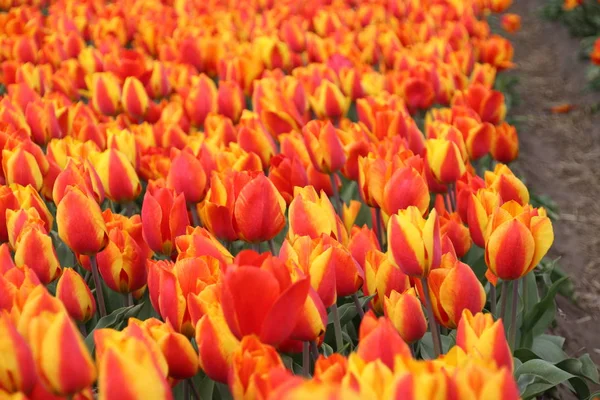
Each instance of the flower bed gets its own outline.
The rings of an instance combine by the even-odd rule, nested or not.
[[[565,385],[581,398],[589,397],[588,381],[598,382],[598,373],[588,355],[570,359],[562,350],[563,338],[546,334],[557,310],[553,299],[567,278],[559,278],[545,256],[554,239],[551,219],[543,207],[534,207],[527,188],[507,165],[519,155],[517,129],[506,121],[507,102],[500,73],[514,66],[511,41],[491,32],[486,18],[509,7],[508,0],[430,1],[162,1],[152,0],[24,2],[0,1],[0,116],[3,184],[0,188],[0,377],[0,398],[272,399],[288,398],[531,398]],[[504,13],[501,26],[510,33],[519,29],[519,16]]]

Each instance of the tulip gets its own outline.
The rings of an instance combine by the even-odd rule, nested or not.
[[[400,398],[410,400],[415,400],[424,398],[435,399],[455,398],[453,391],[453,383],[445,373],[441,371],[434,371],[429,373],[425,372],[421,373],[412,373],[398,374],[394,382],[389,384],[389,394],[395,398]]]
[[[394,360],[395,356],[411,357],[411,352],[409,347],[403,340],[395,329],[390,320],[385,317],[376,318],[371,310],[365,316],[359,330],[359,346],[356,353],[360,358],[366,362],[372,362],[378,359],[391,370],[394,368]]]
[[[121,87],[116,76],[114,74],[107,72],[95,72],[86,79],[88,87],[91,93],[91,103],[93,107],[99,114],[110,115],[115,115],[119,109],[121,97]]]
[[[470,83],[472,84],[476,83],[484,86],[489,89],[492,89],[496,78],[497,71],[495,67],[489,64],[483,63],[476,63],[471,74]]]
[[[144,199],[141,212],[144,239],[153,251],[167,255],[171,255],[174,249],[175,237],[185,234],[186,228],[189,224],[189,219],[185,202],[185,198],[183,193],[176,195],[174,190],[162,187],[152,181],[148,185]]]
[[[43,313],[32,319],[29,325],[28,333],[37,372],[44,386],[54,393],[65,396],[77,393],[92,384],[96,379],[96,369],[92,359],[77,329],[66,312],[59,312],[54,314],[48,313]]]
[[[471,195],[468,205],[468,217],[467,221],[470,235],[477,246],[484,248],[487,240],[487,227],[489,222],[490,216],[494,211],[498,207],[502,204],[500,196],[496,193],[489,189],[482,188],[478,190],[476,194],[471,194]]]
[[[104,188],[100,178],[88,160],[80,163],[70,159],[67,164],[66,168],[58,175],[53,186],[52,197],[55,204],[59,204],[66,191],[69,186],[76,186],[86,193],[90,197],[94,198],[99,205],[104,199]]]
[[[521,19],[519,15],[515,14],[504,14],[501,18],[501,25],[504,30],[509,33],[513,33],[518,32],[521,28]]]
[[[28,394],[32,389],[36,380],[36,376],[34,360],[30,349],[26,341],[19,333],[11,320],[7,314],[0,314],[0,352],[3,356],[3,361],[0,367],[0,394],[3,391],[10,393],[21,392]]]
[[[116,396],[123,399],[141,399],[157,397],[169,400],[174,397],[166,379],[166,362],[162,353],[151,344],[147,334],[143,334],[141,328],[131,324],[124,332],[118,332],[107,329],[94,330],[94,340],[96,344],[96,356],[98,368],[98,387],[99,399],[103,400],[110,399]]]
[[[430,271],[438,267],[441,260],[441,240],[437,212],[433,209],[427,219],[423,218],[419,210],[415,206],[410,206],[406,210],[402,210],[391,217],[388,223],[388,239],[390,254],[393,260],[406,275],[417,277],[427,277]]]
[[[173,150],[171,153],[171,166],[166,181],[167,187],[174,190],[178,194],[183,193],[188,203],[197,203],[203,199],[206,189],[206,174],[200,161],[190,152],[185,150],[181,151]]]
[[[458,325],[456,340],[456,345],[464,350],[468,354],[478,354],[481,358],[486,359],[493,360],[498,367],[505,367],[512,372],[513,368],[513,361],[512,354],[505,337],[503,322],[502,320],[494,321],[492,314],[478,313],[474,315],[467,309],[465,309]]]
[[[348,250],[364,271],[367,254],[372,251],[381,251],[380,243],[374,231],[366,226],[366,225],[361,228],[355,225],[350,231],[350,236],[347,247]]]
[[[231,361],[234,353],[238,350],[240,342],[231,332],[226,322],[221,304],[221,298],[222,288],[220,283],[208,287],[197,295],[191,295],[188,299],[192,321],[196,327],[195,337],[198,348],[200,366],[209,378],[222,383],[227,383]]]
[[[110,128],[106,130],[107,144],[107,149],[114,149],[121,152],[136,170],[139,169],[140,160],[139,159],[139,146],[134,132],[128,129],[114,129]]]
[[[382,360],[377,358],[371,361],[366,361],[357,353],[352,353],[349,358],[349,363],[348,372],[342,383],[342,389],[347,388],[355,388],[356,392],[360,393],[360,398],[371,398],[375,399],[384,398],[384,394],[391,385],[393,380],[393,372]],[[410,354],[408,347],[399,337],[392,326],[386,329],[386,334],[389,333],[389,337],[384,337],[378,334],[376,339],[387,339],[395,336],[399,342],[403,345]],[[376,346],[378,344],[372,343]]]
[[[306,188],[294,188],[294,198],[290,204],[288,212],[289,225],[288,236],[292,241],[299,236],[309,236],[312,238],[317,238],[324,234],[329,235],[344,245],[348,239],[346,230],[342,222],[335,212],[331,203],[322,190],[319,196],[313,186],[307,186]]]
[[[61,274],[61,267],[57,257],[56,252],[52,243],[52,238],[43,231],[34,227],[30,227],[21,232],[17,245],[15,255],[15,264],[18,266],[28,265],[33,269],[40,280],[43,284],[47,284],[55,280]]]
[[[315,363],[313,379],[319,382],[340,383],[347,372],[348,366],[348,362],[347,358],[338,353],[335,353],[328,357],[319,356]]]
[[[70,317],[76,321],[81,323],[85,323],[93,317],[96,311],[96,303],[90,290],[84,279],[72,268],[65,268],[56,286],[56,297],[62,301]]]
[[[346,163],[346,155],[337,129],[329,122],[324,122],[315,120],[308,123],[302,130],[305,144],[309,155],[313,165],[317,171],[329,174],[338,170]]]
[[[239,399],[258,399],[267,398],[268,394],[279,384],[283,383],[281,379],[284,375],[278,374],[272,377],[273,372],[285,372],[285,367],[276,350],[267,344],[263,344],[259,339],[253,336],[249,336],[244,338],[239,349],[233,354],[229,380],[229,388],[234,398]],[[271,379],[275,377],[279,379]]]
[[[268,132],[259,120],[256,114],[244,110],[238,129],[238,134],[237,141],[241,148],[248,152],[254,153],[258,155],[263,165],[265,166],[269,164],[271,159],[277,152],[277,148],[272,136]]]
[[[8,210],[14,209],[18,208],[18,203],[17,198],[11,189],[7,186],[2,185],[0,188],[0,242],[6,242],[9,238],[7,229],[6,212]]]
[[[35,208],[32,207],[28,209],[12,210],[10,209],[6,210],[6,226],[8,233],[8,237],[9,243],[12,249],[16,249],[16,246],[20,238],[21,233],[31,228],[39,230],[44,234],[48,234],[44,223],[40,218],[39,214]]]
[[[117,228],[111,228],[108,233],[108,242],[105,248],[97,254],[97,263],[98,269],[104,281],[109,288],[117,292],[125,294],[133,292],[143,287],[147,281],[146,260],[148,255],[144,250],[127,231]]]
[[[4,175],[8,184],[16,183],[24,186],[31,185],[38,191],[41,189],[43,181],[42,173],[34,155],[33,155],[22,147],[11,150],[6,149],[2,150],[2,166]]]
[[[493,362],[486,368],[473,362],[463,367],[459,370],[454,378],[456,385],[456,389],[460,398],[482,399],[489,399],[501,397],[502,399],[513,400],[520,399],[519,389],[514,379],[510,370],[506,368],[497,369],[493,367]]]
[[[100,153],[95,153],[91,155],[91,162],[98,173],[101,180],[107,197],[112,200],[119,203],[125,203],[135,200],[139,195],[141,191],[141,184],[133,166],[129,160],[123,153],[115,149],[109,149]]]
[[[245,107],[245,99],[243,91],[235,81],[220,81],[218,89],[217,98],[218,109],[219,113],[231,119],[234,123],[238,121]]]
[[[197,227],[196,228],[188,227],[186,229],[186,234],[176,238],[176,247],[178,254],[178,259],[193,258],[204,256],[209,256],[217,260],[222,263],[227,264],[233,262],[233,257],[229,251],[211,234],[206,229]]]
[[[504,122],[496,127],[491,146],[491,154],[494,159],[502,163],[508,163],[514,160],[518,156],[519,150],[518,138],[516,128]]]
[[[258,50],[260,58],[267,69],[275,69],[279,68],[285,70],[290,66],[290,53],[289,49],[285,43],[281,41],[276,37],[260,36],[253,41],[253,48]]]
[[[194,77],[191,82],[191,87],[184,103],[186,113],[194,125],[201,127],[203,125],[207,115],[211,112],[217,112],[218,108],[218,91],[216,85],[210,78],[201,73],[198,77]]]
[[[287,270],[282,263],[277,267],[281,274],[276,277],[275,272],[267,269],[269,262],[260,267],[242,265],[229,267],[223,281],[222,305],[225,318],[233,334],[240,339],[245,336],[254,334],[258,336],[263,343],[276,345],[289,338],[298,320],[298,315],[305,303],[310,285],[309,278],[303,278],[293,283],[290,280]]]
[[[389,319],[396,330],[405,342],[410,344],[422,338],[427,330],[427,322],[420,302],[416,295],[415,290],[411,288],[402,293],[392,290],[389,296],[384,297],[384,306],[385,316]]]
[[[501,92],[489,89],[482,85],[478,84],[474,84],[466,90],[462,92],[456,92],[452,100],[452,106],[467,106],[476,112],[481,118],[482,122],[488,122],[494,125],[498,124],[504,120],[506,113],[506,108],[504,96]]]
[[[387,255],[376,250],[367,252],[365,259],[365,283],[363,287],[364,294],[368,296],[372,295],[376,296],[372,300],[371,304],[373,309],[377,312],[382,312],[384,307],[384,298],[394,291],[403,292],[407,290],[410,286],[408,277],[399,267],[389,260]]]
[[[455,328],[461,317],[463,310],[468,309],[473,313],[480,312],[485,304],[486,300],[485,290],[471,268],[467,265],[459,261],[451,254],[446,254],[443,259],[442,267],[432,271],[427,281],[432,301],[436,319],[440,323],[449,328]]]
[[[75,252],[79,254],[90,255],[95,254],[104,248],[108,241],[108,236],[105,223],[101,213],[101,210],[97,203],[89,197],[77,187],[72,186],[66,189],[67,191],[58,205],[56,218],[58,227],[59,237]]]
[[[443,139],[430,139],[426,142],[427,152],[427,162],[430,167],[435,179],[442,183],[454,183],[466,172],[465,163],[458,147],[454,142]]]
[[[40,103],[29,103],[25,111],[25,115],[27,122],[31,129],[32,139],[35,143],[41,146],[45,145],[53,138],[60,138],[63,134],[56,114],[55,106],[50,102],[44,102]]]
[[[543,208],[535,209],[528,205],[523,207],[514,201],[509,201],[498,208],[491,214],[487,229],[487,240],[485,246],[485,256],[486,264],[495,275],[504,280],[514,280],[524,276],[535,268],[550,248],[554,239],[552,224]]]
[[[480,56],[480,61],[490,64],[496,67],[498,71],[501,71],[513,68],[516,65],[512,62],[514,51],[511,42],[505,38],[498,35],[492,35],[481,43]]]
[[[143,321],[133,318],[129,318],[129,325],[135,324],[138,325],[147,331],[148,335],[157,343],[165,359],[168,366],[168,376],[177,379],[185,379],[193,377],[196,373],[198,369],[198,362],[197,355],[189,340],[182,334],[175,332],[169,321],[164,323],[154,317]]]
[[[335,84],[328,80],[323,80],[319,86],[315,90],[313,95],[309,98],[311,107],[317,116],[322,119],[329,118],[336,121],[343,117],[347,114],[350,104],[350,99],[344,95],[342,91]]]
[[[133,117],[139,119],[145,116],[149,106],[149,97],[144,86],[140,80],[133,76],[129,76],[124,80],[121,102],[126,113]]]
[[[294,187],[304,187],[308,185],[308,177],[306,171],[298,157],[290,158],[282,154],[272,157],[268,177],[277,189],[288,205],[289,205],[293,198]]]
[[[493,171],[486,171],[484,178],[487,187],[500,195],[502,202],[515,201],[521,205],[528,205],[530,197],[528,190],[524,183],[517,177],[514,174],[509,167],[503,164],[497,164]]]

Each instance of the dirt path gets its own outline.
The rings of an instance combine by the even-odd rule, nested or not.
[[[521,150],[519,161],[515,165],[516,171],[522,175],[535,193],[550,196],[558,205],[561,217],[555,224],[555,242],[551,253],[552,257],[561,257],[559,264],[570,276],[575,284],[577,305],[559,298],[558,326],[554,333],[567,337],[566,350],[573,357],[588,352],[600,366],[600,112],[593,114],[588,111],[590,104],[600,103],[600,94],[586,91],[585,72],[588,64],[578,58],[579,44],[577,39],[570,38],[567,30],[558,24],[541,19],[540,8],[546,0],[516,0],[511,10],[522,17],[522,31],[513,37],[517,67],[516,73],[520,80],[518,89],[522,102],[512,113],[518,121]],[[554,115],[549,113],[548,108],[563,103],[575,104],[577,108],[570,114]]]

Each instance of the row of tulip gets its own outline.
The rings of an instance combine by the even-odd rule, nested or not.
[[[540,371],[533,349],[523,359],[512,359],[519,349],[532,349],[554,314],[552,299],[560,282],[545,289],[540,300],[533,273],[554,241],[552,225],[545,210],[531,205],[528,189],[506,164],[518,157],[517,129],[506,122],[505,96],[494,88],[496,73],[513,67],[511,42],[490,32],[485,16],[508,8],[509,0],[297,1],[152,1],[0,0],[0,24],[0,140],[1,147],[0,232],[0,397],[12,399],[95,398],[143,399],[198,398],[274,399],[281,398],[514,398],[534,396],[566,381],[581,395],[588,389],[582,379],[596,380],[587,360],[552,367],[567,373],[558,383]],[[504,14],[503,27],[511,33],[518,29],[518,16]]]

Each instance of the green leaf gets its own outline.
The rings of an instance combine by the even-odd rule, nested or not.
[[[534,377],[534,379],[528,385],[521,385],[521,394],[523,398],[530,398],[545,392],[550,389],[558,385],[565,383],[570,383],[580,398],[587,398],[589,395],[589,389],[582,379],[544,360],[534,359],[526,362],[520,366],[515,371],[515,378],[521,383]]]
[[[325,357],[328,357],[335,353],[335,352],[331,346],[324,342],[321,345],[322,352]]]
[[[227,385],[219,382],[216,382],[216,386],[220,395],[220,399],[223,400],[233,400],[233,397]]]
[[[554,301],[555,297],[561,286],[568,278],[564,277],[553,283],[542,300],[535,304],[531,310],[525,314],[521,328],[521,335],[530,335],[534,338],[544,333],[549,326],[554,321],[556,310],[556,306]]]
[[[143,307],[143,303],[133,306],[127,307],[123,307],[100,319],[92,331],[87,336],[85,340],[86,345],[91,354],[93,353],[95,348],[94,337],[94,330],[105,328],[122,329],[124,323],[126,324],[130,317],[135,317]]]
[[[207,376],[204,376],[201,380],[199,384],[197,386],[198,391],[201,399],[212,399],[213,397],[215,386],[215,381],[214,381]]]
[[[431,332],[426,332],[422,339],[419,341],[418,348],[420,352],[422,358],[427,360],[434,359],[434,349],[433,345]],[[447,336],[441,335],[442,351],[445,355],[449,350],[455,344],[455,340],[454,336]]]
[[[600,384],[599,379],[598,370],[594,363],[590,358],[589,354],[585,354],[577,359],[573,358],[564,360],[555,365],[560,368],[575,375],[586,378],[595,383]]]
[[[535,338],[533,342],[532,351],[536,354],[542,359],[551,363],[555,364],[564,360],[568,357],[564,352],[560,346],[559,346],[553,341],[547,338],[551,335],[542,335]]]

